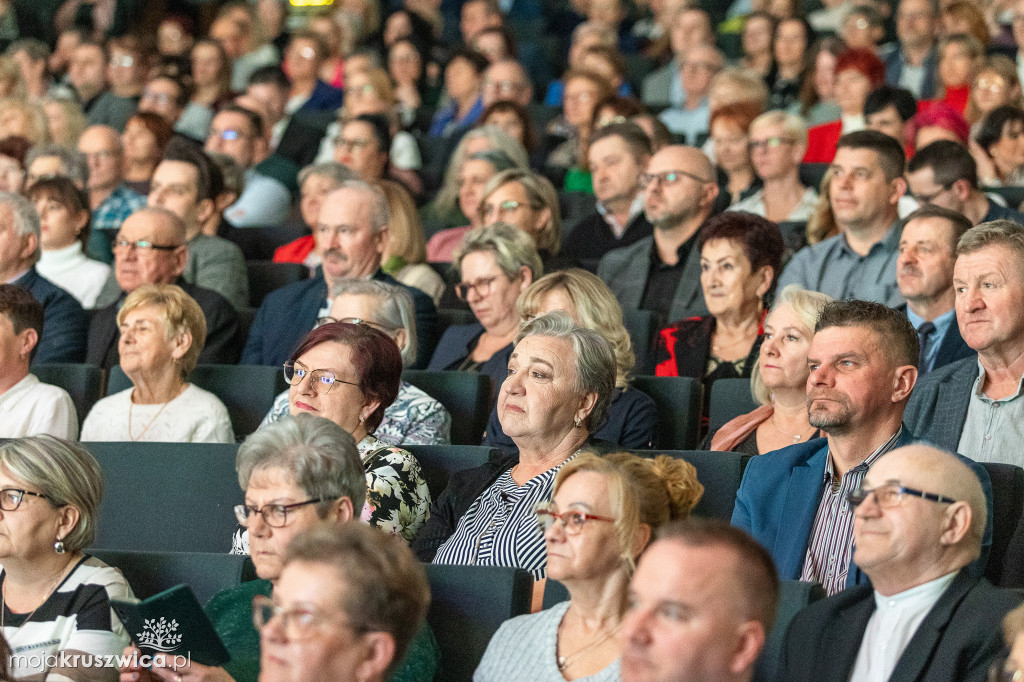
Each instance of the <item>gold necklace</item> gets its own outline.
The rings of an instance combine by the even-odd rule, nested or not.
[[[132,415],[134,403],[130,402],[128,421],[128,434],[131,441],[137,441],[141,440],[148,430],[158,418],[169,403],[171,401],[167,401],[162,404],[160,408],[151,420],[147,424],[138,437],[133,436],[132,431]]]
[[[595,648],[615,635],[621,627],[622,623],[621,620],[616,626],[597,639],[578,650],[569,656],[557,656],[557,642],[556,645],[556,650],[557,666],[559,671],[563,671],[585,653]]]

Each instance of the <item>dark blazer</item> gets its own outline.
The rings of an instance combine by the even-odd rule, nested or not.
[[[651,447],[656,435],[657,419],[656,405],[650,396],[634,387],[624,391],[616,388],[605,419],[592,435],[596,439],[609,442],[627,449],[642,449]],[[491,413],[483,445],[498,448],[510,454],[518,454],[518,449],[513,440],[502,431],[496,404]]]
[[[203,311],[206,320],[207,334],[205,345],[197,361],[202,364],[236,364],[240,355],[242,340],[236,312],[229,302],[217,292],[190,284],[179,278],[175,283],[197,302]],[[126,296],[123,292],[118,301],[105,308],[94,311],[89,327],[86,362],[99,365],[105,370],[120,364],[118,351],[119,331],[116,318]]]
[[[979,375],[978,361],[975,356],[955,362],[934,370],[920,379],[914,388],[906,409],[904,418],[908,426],[924,440],[946,450],[955,452],[958,447],[968,411],[971,391]]]
[[[27,290],[42,304],[44,311],[44,321],[43,332],[35,350],[33,363],[79,363],[85,359],[89,320],[88,315],[79,303],[72,295],[40,275],[33,266],[21,277],[12,283]]]
[[[611,251],[602,258],[597,270],[598,276],[608,285],[623,309],[639,309],[645,291],[650,270],[650,252],[653,247],[653,236],[649,236],[629,246]],[[708,313],[700,283],[700,250],[692,247],[684,265],[684,269],[674,295],[669,315],[670,320],[677,320],[704,315]]]
[[[318,268],[314,278],[280,287],[266,296],[255,317],[241,359],[241,364],[275,366],[286,362],[303,337],[314,327],[319,312],[325,305],[328,292],[322,269]],[[417,362],[415,367],[424,367],[433,350],[436,338],[437,312],[432,299],[421,290],[402,284],[379,269],[371,279],[404,288],[412,295],[415,311],[417,331]]]
[[[335,111],[341,107],[343,102],[343,91],[333,87],[321,80],[317,79],[315,86],[308,100],[300,107],[299,111],[317,110],[326,111]]]
[[[711,342],[716,323],[715,317],[709,315],[678,321],[660,330],[656,338],[653,359],[656,376],[677,376],[704,379],[711,352]],[[763,341],[763,335],[759,334],[751,348],[745,361],[742,377],[749,377]]]
[[[923,100],[931,99],[936,96],[936,77],[938,61],[937,51],[934,47],[925,58],[923,65],[925,72],[921,93],[918,99]],[[886,83],[898,86],[903,67],[900,44],[896,41],[882,56],[886,69]]]
[[[932,372],[953,362],[967,358],[976,358],[977,352],[966,344],[961,335],[956,319],[954,318],[941,342],[932,368]],[[906,314],[907,304],[905,303],[895,308]],[[952,450],[956,448],[955,443]]]
[[[764,456],[752,457],[746,468],[737,495],[732,524],[746,530],[772,554],[781,579],[800,579],[814,520],[821,498],[828,451],[828,439],[820,438],[780,449]],[[961,458],[978,476],[986,495],[989,520],[986,525],[984,545],[991,545],[992,491],[990,477],[981,465],[965,458]],[[895,447],[902,447],[918,440],[905,423]],[[864,583],[866,579],[851,561],[847,586]]]
[[[452,325],[445,330],[426,368],[435,371],[456,370],[469,357],[478,339],[484,332],[483,326],[478,323],[463,325]],[[492,407],[495,403],[498,391],[508,372],[508,363],[513,346],[510,344],[495,353],[477,370],[491,379],[492,388],[491,397]]]
[[[966,570],[961,570],[925,617],[911,638],[890,677],[889,682],[985,682],[989,665],[1003,649],[1001,621],[1005,614],[1021,603],[1021,597],[1012,591],[995,588],[987,580],[973,576]],[[789,682],[846,682],[853,670],[868,621],[875,609],[874,593],[870,585],[861,585],[807,606],[796,615],[787,632],[783,648],[780,679]]]
[[[596,270],[601,259],[608,253],[617,249],[624,248],[650,237],[654,230],[642,212],[633,218],[627,226],[621,239],[617,239],[602,215],[595,211],[580,221],[563,241],[562,251],[564,255],[575,260],[584,268],[592,272]]]

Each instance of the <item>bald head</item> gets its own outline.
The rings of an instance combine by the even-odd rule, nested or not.
[[[955,456],[927,445],[916,444],[894,450],[879,459],[866,474],[862,485],[865,490],[877,491],[857,506],[854,528],[855,549],[854,560],[883,595],[894,594],[935,579],[966,566],[980,556],[987,515],[986,500],[980,481],[972,469]],[[897,485],[903,488],[902,494],[898,493]]]
[[[661,149],[650,158],[647,165],[647,174],[653,180],[647,185],[644,197],[644,213],[655,229],[664,236],[670,233],[674,235],[673,242],[677,241],[681,244],[696,232],[711,212],[718,190],[714,167],[707,157],[698,149],[681,145],[669,145]]]
[[[682,170],[700,177],[714,183],[716,176],[714,165],[700,149],[685,145],[669,145],[664,147],[651,157],[651,162],[657,159],[661,162],[672,165],[675,170]]]
[[[494,63],[485,71],[483,97],[483,102],[486,107],[497,101],[512,101],[524,107],[528,106],[532,98],[532,86],[525,70],[519,62],[511,59],[506,59]]]
[[[98,192],[102,198],[116,187],[122,181],[122,169],[123,151],[120,134],[113,128],[101,124],[88,127],[79,139],[78,149],[86,158],[89,170],[87,187],[90,192]]]

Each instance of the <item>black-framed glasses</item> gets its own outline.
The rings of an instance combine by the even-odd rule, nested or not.
[[[564,532],[569,535],[579,535],[588,521],[616,522],[614,518],[594,515],[574,510],[558,513],[553,503],[547,502],[537,503],[534,510],[539,528],[544,534],[554,524],[556,520],[561,521]]]
[[[284,379],[291,386],[298,386],[309,374],[309,384],[315,392],[322,394],[330,393],[335,384],[347,384],[351,386],[360,387],[356,382],[339,379],[335,373],[328,369],[308,369],[294,362],[285,362],[284,367]]]
[[[776,148],[784,144],[794,144],[796,141],[792,138],[781,136],[773,136],[762,140],[750,140],[748,143],[748,147],[751,152],[761,149],[766,150]]]
[[[456,285],[455,289],[457,297],[461,300],[466,301],[470,293],[475,291],[478,296],[484,297],[491,293],[493,283],[497,280],[497,276],[479,279],[474,282],[463,282]]]
[[[344,150],[359,151],[369,146],[373,142],[368,139],[346,139],[342,137],[336,137],[334,143],[335,148]]]
[[[324,498],[316,498],[300,502],[286,505],[276,504],[269,504],[259,508],[243,504],[237,505],[233,508],[238,523],[244,527],[248,527],[251,517],[257,514],[261,516],[266,524],[273,528],[279,528],[287,525],[289,511],[312,504],[323,502]]]
[[[57,502],[45,494],[28,491],[21,489],[10,488],[0,489],[0,510],[5,511],[14,511],[18,509],[23,500],[26,495],[42,498],[47,500],[56,505]]]
[[[177,245],[166,245],[156,244],[147,240],[141,240],[131,241],[123,239],[118,239],[111,244],[114,249],[135,249],[146,252],[150,252],[154,250],[165,251],[173,251],[181,247]]]
[[[895,481],[891,481],[876,487],[868,489],[861,487],[847,495],[847,500],[851,507],[855,509],[866,500],[869,496],[874,495],[877,504],[883,508],[893,508],[899,506],[905,494],[938,503],[949,504],[956,503],[956,499],[939,494],[926,492],[904,486]]]
[[[1007,657],[996,658],[989,668],[987,682],[1024,682],[1024,670],[1021,666],[1011,659]]]
[[[640,184],[643,189],[647,189],[656,183],[666,186],[672,186],[676,184],[683,178],[688,178],[702,184],[708,184],[712,181],[682,170],[674,170],[657,173],[645,174],[639,177]]]
[[[952,186],[952,184],[948,185],[944,185],[938,190],[930,194],[915,193],[911,192],[910,196],[921,204],[932,204],[937,197],[949,190]]]
[[[253,623],[259,631],[275,618],[281,618],[285,636],[291,641],[300,641],[309,638],[318,628],[326,623],[334,622],[349,628],[358,633],[367,632],[368,628],[354,623],[343,617],[332,617],[317,608],[311,606],[295,606],[288,608],[275,605],[270,597],[263,595],[256,595],[253,599]]]

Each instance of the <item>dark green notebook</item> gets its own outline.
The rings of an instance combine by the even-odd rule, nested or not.
[[[155,656],[162,653],[170,664],[178,655],[203,665],[220,666],[230,661],[230,657],[214,628],[189,586],[179,585],[138,602],[111,601],[112,607],[124,625],[132,640],[144,655]]]

